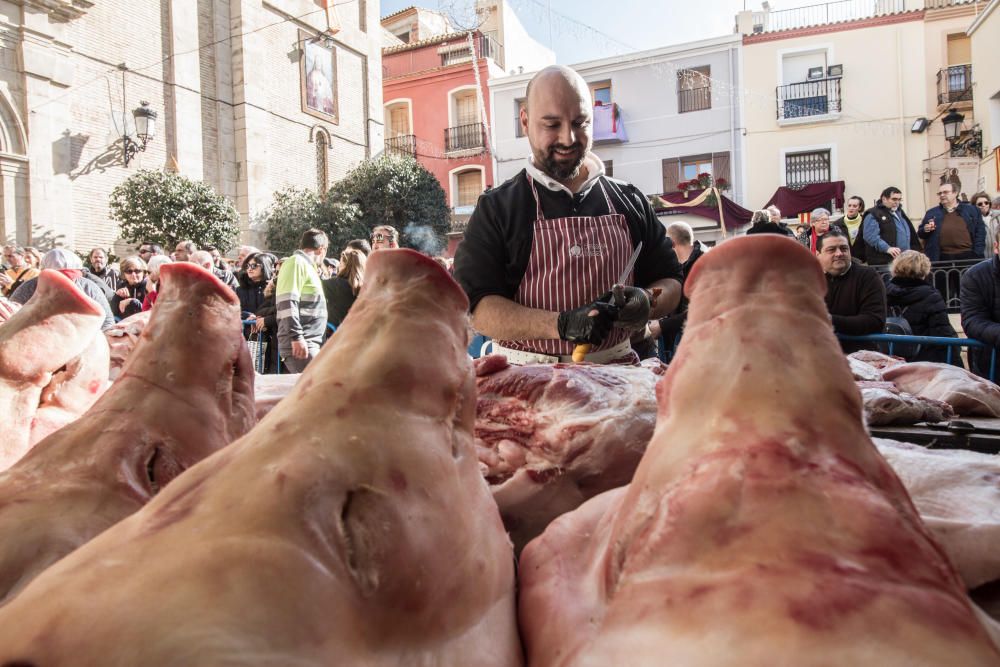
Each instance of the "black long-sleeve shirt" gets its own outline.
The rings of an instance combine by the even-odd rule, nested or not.
[[[836,333],[850,335],[862,335],[882,333],[884,329],[886,316],[886,291],[883,281],[876,270],[853,261],[850,269],[841,276],[826,275],[827,281],[826,305],[832,319],[833,327]],[[845,352],[875,348],[872,344],[866,345],[844,341],[841,345]]]
[[[471,217],[463,240],[456,250],[454,275],[469,297],[471,311],[484,296],[497,295],[510,299],[514,298],[527,269],[532,249],[536,204],[526,172],[522,171],[500,186],[481,195]],[[642,240],[643,248],[634,269],[634,283],[639,286],[647,286],[659,280],[669,278],[682,281],[682,271],[670,240],[648,201],[635,187],[618,180],[601,177],[601,184],[595,184],[588,192],[572,196],[567,192],[554,192],[538,182],[536,188],[544,216],[548,218],[606,215],[610,213],[601,186],[605,188],[616,212],[625,215],[633,248]]]

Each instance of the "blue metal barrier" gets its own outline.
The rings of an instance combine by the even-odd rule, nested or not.
[[[976,339],[892,334],[872,334],[861,336],[856,336],[837,334],[838,339],[847,341],[884,343],[888,345],[889,354],[892,354],[894,344],[914,344],[942,346],[947,348],[946,355],[947,362],[951,364],[953,349],[964,346],[970,348],[986,348],[991,350],[990,367],[988,377],[989,381],[995,381],[996,373],[997,349]]]

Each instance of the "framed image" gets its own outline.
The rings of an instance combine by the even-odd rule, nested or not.
[[[300,70],[301,104],[303,112],[335,124],[338,123],[337,62],[336,50],[332,45],[328,46],[305,31],[299,30],[300,52]]]

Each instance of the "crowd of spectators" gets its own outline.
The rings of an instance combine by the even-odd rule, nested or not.
[[[954,337],[958,336],[948,316],[948,304],[942,294],[959,296],[963,334],[1000,349],[1000,197],[992,198],[985,192],[976,193],[969,201],[961,201],[952,183],[945,182],[937,189],[939,204],[927,210],[918,225],[912,222],[902,206],[903,195],[898,187],[886,187],[872,207],[865,209],[864,199],[854,195],[847,200],[844,215],[834,220],[827,208],[815,208],[794,232],[782,222],[781,213],[773,207],[755,212],[746,234],[773,233],[792,236],[816,255],[827,280],[827,305],[836,334],[859,336],[884,332],[887,323],[899,322],[906,332],[917,336]],[[942,346],[913,345],[899,348],[910,361],[946,361],[946,351]],[[970,353],[970,368],[981,375],[987,375],[990,350]],[[871,343],[842,340],[844,351],[876,347]],[[934,282],[933,267],[940,268]],[[952,363],[962,363],[956,353]]]
[[[355,239],[346,244],[335,258],[327,257],[328,241],[324,232],[313,229],[303,233],[299,250],[286,259],[248,245],[239,247],[235,259],[226,260],[217,248],[185,240],[176,243],[169,255],[158,243],[139,243],[135,253],[113,262],[107,250],[94,247],[85,258],[65,248],[56,248],[43,255],[32,248],[8,245],[3,248],[3,263],[0,272],[0,302],[24,305],[33,296],[41,270],[57,270],[72,280],[82,292],[101,305],[107,314],[102,329],[109,329],[115,322],[152,309],[157,297],[162,265],[174,262],[188,262],[200,265],[233,290],[239,299],[244,335],[260,355],[254,364],[261,373],[300,372],[345,318],[363,285],[367,256],[377,249],[399,247],[399,232],[389,225],[375,227],[369,239]],[[434,258],[449,269],[448,259]]]

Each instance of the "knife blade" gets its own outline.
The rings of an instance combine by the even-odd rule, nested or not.
[[[613,293],[616,305],[620,308],[625,306],[624,291],[624,283],[633,269],[642,249],[643,243],[641,240],[634,250],[617,282],[611,286],[611,292]],[[573,361],[577,363],[582,362],[594,345],[588,343],[575,345],[572,355]]]

